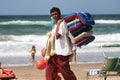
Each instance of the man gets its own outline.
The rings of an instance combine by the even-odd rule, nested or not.
[[[56,22],[56,23],[53,30],[52,31],[52,35],[56,36],[55,37],[55,43],[54,45],[56,54],[50,57],[50,58],[47,63],[46,72],[46,80],[56,80],[57,74],[59,72],[61,73],[64,79],[65,80],[77,80],[73,72],[71,71],[69,63],[69,55],[73,54],[72,53],[72,49],[70,45],[71,42],[70,41],[67,35],[68,33],[66,23],[64,21],[61,17],[61,13],[59,8],[55,7],[53,7],[50,11],[50,13],[52,17]]]

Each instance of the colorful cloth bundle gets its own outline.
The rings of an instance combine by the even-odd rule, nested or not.
[[[75,44],[79,47],[83,46],[81,45],[86,45],[94,40],[95,38],[92,33],[92,25],[96,24],[95,23],[94,20],[90,14],[88,13],[82,12],[78,12],[80,13],[72,13],[65,16],[64,16],[63,20],[64,19],[67,24],[67,27],[69,32],[69,36],[73,44]]]

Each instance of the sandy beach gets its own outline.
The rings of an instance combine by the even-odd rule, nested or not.
[[[45,80],[45,70],[39,70],[34,66],[22,66],[20,67],[9,67],[10,70],[11,68],[14,72],[16,76],[17,80]],[[82,71],[85,69],[100,69],[102,65],[101,63],[92,63],[90,64],[71,64],[71,68],[75,74],[77,78],[77,80],[86,80],[87,79],[86,76],[86,72]],[[102,78],[98,75],[90,77],[89,76],[88,80],[102,80]],[[118,76],[112,76],[111,78],[111,76],[106,79],[108,80],[120,80],[120,77]],[[58,74],[62,77],[60,73]],[[64,80],[63,77],[62,80]]]

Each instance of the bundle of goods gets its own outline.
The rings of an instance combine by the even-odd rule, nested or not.
[[[81,45],[86,45],[94,40],[95,38],[92,33],[92,25],[96,24],[95,23],[94,20],[90,14],[88,13],[81,12],[77,13],[72,13],[65,16],[64,16],[63,20],[64,18],[64,20],[67,24],[67,28],[69,32],[69,36],[73,44],[75,44],[79,47],[83,46]]]

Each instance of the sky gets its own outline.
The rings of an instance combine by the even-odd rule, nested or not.
[[[76,12],[88,12],[92,14],[120,14],[120,0],[0,0],[0,15],[49,15],[49,12],[52,7],[59,7],[61,11],[62,14],[66,14]]]

